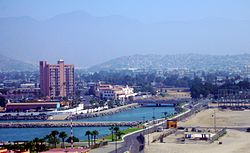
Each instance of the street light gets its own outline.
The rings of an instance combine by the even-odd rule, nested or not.
[[[148,147],[149,145],[149,138],[150,130],[149,132],[150,128],[148,128]]]
[[[153,118],[153,125],[155,122],[155,108],[153,108],[153,115],[152,120]]]
[[[214,109],[214,114],[212,116],[214,120],[214,127],[215,133],[217,131],[216,122],[216,111]]]
[[[143,136],[144,136],[145,124],[144,126],[145,122],[145,116],[141,117],[143,118],[143,125],[142,123],[143,127]]]

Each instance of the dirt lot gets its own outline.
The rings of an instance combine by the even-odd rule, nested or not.
[[[179,126],[209,126],[213,127],[214,125],[214,120],[213,115],[214,117],[214,112],[215,110],[216,118],[216,125],[219,126],[226,127],[235,126],[246,127],[250,127],[250,111],[248,110],[243,111],[239,111],[223,110],[221,111],[217,109],[208,109],[190,117],[189,119],[188,117],[188,121],[179,123]]]
[[[218,140],[224,144],[218,144],[218,141],[213,142],[215,143],[209,144],[186,144],[166,143],[151,143],[148,148],[146,145],[146,153],[150,153],[154,152],[161,153],[250,153],[250,148],[249,150],[250,143],[249,139],[250,135],[250,133],[243,132],[235,130],[227,130],[227,134]]]
[[[222,137],[217,141],[211,144],[204,144],[200,143],[194,144],[180,144],[175,142],[173,138],[175,136],[170,136],[164,139],[164,143],[157,142],[155,143],[150,143],[150,146],[146,145],[146,149],[145,152],[148,153],[154,152],[161,153],[250,153],[250,147],[249,149],[250,143],[249,139],[250,137],[250,133],[242,131],[234,130],[227,130],[227,134]],[[208,109],[197,114],[189,118],[184,122],[178,123],[179,126],[197,126],[214,127],[214,120],[213,116],[215,110],[217,126],[230,127],[228,126],[237,127],[250,127],[250,111],[236,111],[226,110],[220,111],[217,109]],[[220,140],[223,144],[217,144]]]

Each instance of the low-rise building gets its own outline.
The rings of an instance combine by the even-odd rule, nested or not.
[[[5,108],[6,108],[5,112],[23,112],[35,110],[35,111],[44,110],[53,109],[51,110],[56,110],[60,108],[60,102],[31,102],[27,103],[7,103]]]
[[[28,99],[26,100],[37,99],[39,97],[40,93],[40,88],[35,88],[31,87],[33,88],[18,88],[9,90],[6,95],[4,95],[5,98],[11,101],[17,101],[24,100]]]
[[[97,83],[94,89],[94,92],[95,96],[102,98],[100,99],[114,100],[118,100],[125,101],[129,99],[130,98],[134,97],[136,94],[135,92],[134,94],[134,89],[128,86],[114,85],[109,84],[105,84]]]

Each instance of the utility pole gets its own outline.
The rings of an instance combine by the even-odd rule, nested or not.
[[[153,108],[153,118],[152,116],[153,120],[153,125],[155,122],[155,108]]]
[[[73,129],[72,116],[72,111],[71,113],[71,149],[73,149]]]
[[[214,110],[213,119],[214,117],[214,127],[215,133],[217,131],[216,124],[216,110]]]
[[[145,124],[144,126],[145,122],[145,116],[141,117],[143,118],[143,135],[144,137],[145,129]]]
[[[116,137],[115,148],[116,153],[117,153],[118,149],[117,151],[117,135],[114,137]]]
[[[149,145],[149,138],[150,130],[149,132],[150,128],[148,128],[148,147]]]

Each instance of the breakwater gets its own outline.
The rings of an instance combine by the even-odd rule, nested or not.
[[[72,118],[74,120],[83,119],[87,118],[98,117],[103,116],[110,115],[121,112],[136,108],[140,107],[141,106],[136,103],[131,103],[133,104],[129,104],[122,106],[118,107],[105,110],[98,112],[89,113],[83,114],[75,114],[72,116],[67,117],[66,120],[68,120]]]
[[[0,128],[43,128],[60,127],[70,127],[71,125],[71,123],[69,122],[13,122],[9,123],[0,123]],[[133,121],[135,122],[74,122],[72,123],[73,127],[101,127],[118,126],[136,126],[140,124],[142,122]]]
[[[18,115],[14,116],[10,115],[2,115],[4,116],[0,116],[0,120],[47,120],[49,116],[50,115]]]

